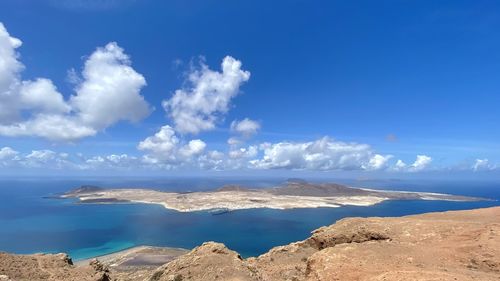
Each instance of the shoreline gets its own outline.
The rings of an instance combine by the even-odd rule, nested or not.
[[[74,258],[72,258],[73,262],[76,265],[85,262],[85,265],[87,265],[91,260],[96,259],[107,258],[105,257],[116,255],[121,253],[125,253],[136,248],[144,247],[146,246],[140,245],[132,245],[134,246],[127,247],[120,250],[116,250],[108,253],[106,254],[100,254],[100,255],[83,258],[78,259]]]
[[[81,203],[119,204],[128,202],[132,203],[153,204],[161,205],[166,209],[183,212],[207,211],[221,209],[232,211],[246,209],[266,208],[279,210],[305,208],[319,208],[323,207],[334,208],[345,206],[371,206],[387,200],[412,199],[425,200],[464,201],[480,201],[489,199],[456,195],[426,192],[379,190],[341,185],[333,183],[325,184],[315,184],[304,182],[288,182],[284,185],[265,189],[251,189],[239,186],[224,186],[215,190],[186,193],[170,192],[144,188],[130,189],[109,189],[93,186],[84,186],[65,193],[59,198],[76,198]]]
[[[172,247],[162,247],[143,245],[138,245],[106,254],[83,259],[76,260],[73,262],[75,266],[79,267],[88,265],[92,260],[96,259],[103,264],[110,267],[120,270],[134,269],[146,267],[154,267],[168,262],[190,251],[188,249]]]

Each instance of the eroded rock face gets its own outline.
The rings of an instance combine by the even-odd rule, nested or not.
[[[389,231],[388,227],[378,223],[375,218],[370,221],[366,221],[366,219],[354,218],[342,220],[333,225],[326,227],[322,227],[312,232],[312,235],[309,239],[315,246],[319,250],[325,249],[339,244],[352,243],[361,243],[369,241],[373,241],[386,240],[390,238],[388,233]]]
[[[500,280],[500,207],[468,211],[436,213],[398,218],[351,218],[340,220],[336,224],[313,231],[312,236],[306,240],[281,247],[278,247],[255,259],[249,259],[267,280],[409,280]]]
[[[56,281],[62,280],[81,281],[108,281],[110,279],[107,273],[95,269],[89,266],[81,267],[75,267],[67,254],[46,254],[24,255],[12,255],[4,253],[0,253],[0,280],[31,281],[39,280]]]
[[[500,207],[467,211],[434,213],[396,218],[351,218],[340,220],[335,224],[315,230],[308,239],[287,245],[273,248],[267,253],[255,258],[243,259],[235,252],[218,243],[210,242],[204,244],[153,271],[138,275],[134,272],[116,274],[97,261],[91,262],[91,266],[75,268],[66,255],[42,255],[20,256],[0,254],[0,281],[15,280],[132,280],[167,281],[198,280],[232,280],[247,281],[266,280],[315,281],[348,281],[352,280],[367,281],[424,281],[478,280],[485,281],[500,280]]]
[[[429,214],[399,218],[389,218],[349,219],[343,220],[312,236],[311,239],[316,239],[318,234],[324,237],[327,232],[337,232],[351,228],[357,228],[362,233],[374,233],[381,234],[388,239],[369,239],[360,243],[340,243],[332,247],[327,247],[315,253],[307,259],[307,267],[305,280],[448,280],[500,280],[500,207],[480,210]]]
[[[154,272],[149,279],[151,281],[170,281],[193,280],[230,280],[247,281],[262,280],[257,270],[242,259],[240,255],[234,251],[230,250],[221,243],[207,242],[185,255],[161,267]]]

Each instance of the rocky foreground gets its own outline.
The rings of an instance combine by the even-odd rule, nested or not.
[[[437,280],[443,281],[462,280],[500,280],[500,207],[493,208],[427,214],[395,218],[349,218],[341,220],[332,225],[315,230],[310,238],[284,246],[273,248],[267,253],[255,258],[243,259],[238,254],[219,243],[208,242],[173,260],[154,269],[139,269],[135,271],[114,269],[112,265],[102,263],[94,260],[85,266],[74,266],[67,255],[20,255],[0,254],[0,280],[138,280],[161,281],[202,280],[297,280]]]

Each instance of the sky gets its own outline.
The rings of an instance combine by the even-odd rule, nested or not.
[[[151,0],[2,0],[0,4],[0,176],[37,175],[262,175],[361,177],[500,177],[500,22],[500,2],[487,0],[469,1],[387,1],[319,1],[297,0],[276,1],[184,0],[155,1]]]

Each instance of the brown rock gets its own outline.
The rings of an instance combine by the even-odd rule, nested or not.
[[[207,242],[196,248],[189,253],[180,257],[173,261],[166,264],[155,271],[148,280],[153,281],[170,281],[193,280],[230,280],[247,281],[262,280],[256,269],[249,265],[246,261],[241,258],[239,254],[227,248],[222,244],[213,242]]]
[[[41,280],[54,281],[66,280],[77,281],[109,281],[109,276],[105,273],[96,271],[91,267],[75,267],[72,263],[71,259],[65,254],[45,254],[23,255],[13,255],[4,253],[0,253],[0,280],[33,281]]]
[[[336,232],[352,228],[356,228],[364,233],[373,231],[391,238],[380,241],[374,239],[359,243],[342,243],[324,249],[312,255],[307,261],[307,267],[306,280],[463,280],[500,280],[500,208],[492,208],[472,211],[438,213],[396,218],[345,219],[330,227],[326,230]]]
[[[500,207],[467,211],[435,213],[397,218],[348,218],[339,221],[335,224],[315,230],[309,239],[285,246],[275,248],[263,255],[249,260],[267,280],[432,280],[500,280]]]

